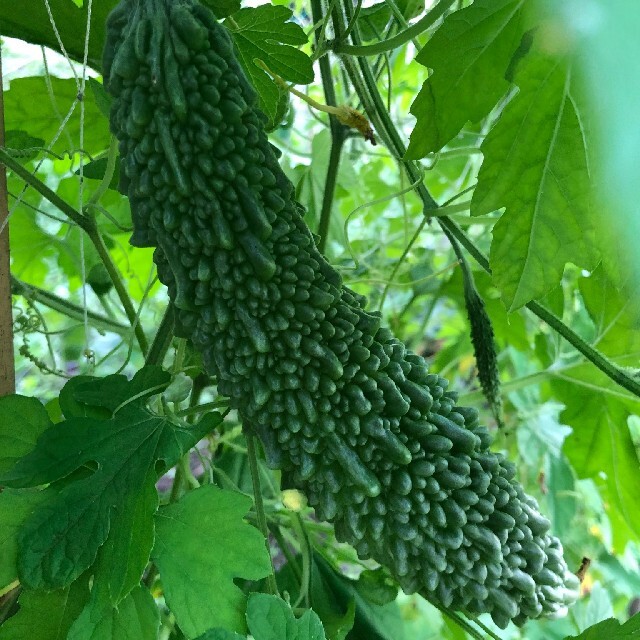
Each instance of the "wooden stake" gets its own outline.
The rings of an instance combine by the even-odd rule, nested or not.
[[[5,165],[0,165],[0,227],[1,231],[0,236],[0,397],[15,393],[15,370],[13,336],[12,299],[11,294],[10,261],[10,244],[9,237],[7,180],[6,169]],[[0,49],[0,147],[4,147],[5,141],[4,106],[4,101],[2,81],[2,57]]]

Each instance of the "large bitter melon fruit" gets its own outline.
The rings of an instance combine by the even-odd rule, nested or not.
[[[135,230],[132,245],[154,247],[158,272],[177,310],[177,334],[190,338],[217,379],[219,392],[230,397],[245,423],[261,437],[270,465],[283,469],[291,484],[306,493],[319,518],[334,522],[337,537],[352,544],[361,558],[373,558],[390,569],[406,592],[420,592],[443,605],[476,615],[488,611],[497,625],[522,624],[529,618],[562,614],[577,595],[577,579],[567,570],[559,540],[549,534],[549,522],[515,480],[515,466],[490,450],[490,436],[474,409],[456,406],[456,394],[381,323],[380,315],[365,310],[365,299],[344,286],[339,275],[320,254],[264,129],[265,117],[255,108],[256,96],[236,58],[232,40],[210,10],[193,0],[123,0],[110,15],[104,59],[105,84],[113,97],[110,126],[120,142],[121,188],[129,194]]]

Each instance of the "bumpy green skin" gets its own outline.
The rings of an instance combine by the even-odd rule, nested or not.
[[[124,0],[109,19],[104,74],[114,99],[110,123],[119,140],[123,171],[122,186],[130,196],[135,228],[133,245],[154,246],[159,275],[177,309],[179,335],[190,338],[203,354],[208,370],[217,377],[219,392],[229,396],[244,420],[261,436],[270,464],[283,469],[291,484],[306,493],[319,518],[334,522],[337,537],[353,545],[362,559],[372,557],[390,569],[406,592],[416,591],[469,614],[490,613],[497,625],[521,624],[533,616],[562,614],[576,595],[577,579],[567,571],[559,541],[548,533],[549,523],[515,480],[515,466],[489,451],[490,437],[473,409],[456,406],[456,394],[447,390],[447,381],[428,372],[426,363],[380,325],[380,316],[365,311],[365,299],[342,285],[341,279],[317,250],[294,194],[263,131],[264,117],[254,107],[256,97],[234,56],[232,41],[210,11],[192,0]]]

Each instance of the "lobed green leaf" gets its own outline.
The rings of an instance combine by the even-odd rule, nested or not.
[[[417,120],[406,155],[410,159],[417,159],[440,149],[458,133],[467,121],[477,122],[487,115],[510,86],[504,75],[522,38],[524,27],[523,8],[524,0],[478,0],[469,6],[450,14],[416,57],[417,62],[432,69],[433,73],[424,84],[410,108]]]
[[[45,431],[32,452],[19,460],[12,470],[0,478],[0,483],[13,487],[27,487],[55,483],[56,489],[50,492],[48,501],[37,506],[25,521],[18,535],[18,574],[23,585],[30,588],[56,589],[67,586],[95,562],[99,547],[103,546],[94,581],[104,592],[107,599],[116,603],[134,587],[147,563],[153,542],[153,515],[157,506],[157,494],[154,485],[158,472],[158,460],[165,469],[171,466],[220,420],[219,414],[210,414],[194,427],[189,429],[174,425],[164,417],[155,416],[143,407],[142,398],[150,393],[149,386],[163,378],[166,387],[166,378],[158,369],[142,369],[130,383],[123,383],[120,375],[93,382],[100,390],[98,403],[113,408],[127,398],[134,399],[109,419],[95,415],[95,405],[91,417],[73,417]],[[75,394],[72,412],[89,406],[79,401],[95,399],[95,389],[87,379],[75,379],[70,385],[66,400]],[[122,564],[122,558],[128,558],[128,564]]]
[[[238,58],[259,95],[259,108],[273,121],[276,117],[280,95],[278,88],[270,76],[258,63],[261,63],[285,80],[298,84],[309,84],[315,78],[310,58],[296,47],[307,43],[307,37],[299,25],[289,21],[292,15],[291,10],[285,7],[266,4],[255,8],[244,8],[234,14],[233,22],[226,21],[225,25],[230,29],[237,47]]]
[[[177,502],[161,508],[156,517],[156,539],[152,557],[160,572],[166,601],[183,632],[190,637],[196,637],[217,626],[234,631],[244,631],[246,627],[244,619],[246,596],[232,581],[236,578],[258,580],[270,574],[271,566],[263,538],[259,531],[246,523],[243,518],[251,504],[251,499],[245,495],[207,485],[188,493]],[[202,602],[215,603],[215,606],[202,606]]]
[[[103,604],[93,598],[77,619],[66,636],[67,640],[143,640],[156,638],[159,630],[159,613],[154,599],[146,588],[139,586],[134,589],[115,607]]]
[[[276,596],[265,594],[255,593],[250,596],[247,609],[247,622],[249,629],[255,640],[325,640],[324,630],[320,619],[313,610],[306,610],[300,618],[296,618],[288,604]]]
[[[500,289],[503,301],[510,312],[546,294],[558,284],[568,261],[585,268],[593,268],[598,260],[590,193],[591,188],[584,133],[579,104],[572,81],[571,67],[566,60],[533,51],[520,64],[514,80],[521,91],[508,105],[482,145],[484,159],[472,201],[472,215],[483,215],[505,206],[505,212],[494,227],[490,259],[496,286]]]

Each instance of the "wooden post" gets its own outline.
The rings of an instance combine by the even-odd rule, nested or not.
[[[0,236],[0,397],[15,393],[15,373],[11,287],[10,270],[10,243],[9,239],[7,177],[5,165],[0,165],[0,227],[1,231]],[[4,105],[2,79],[2,57],[0,49],[0,147],[5,145]]]

